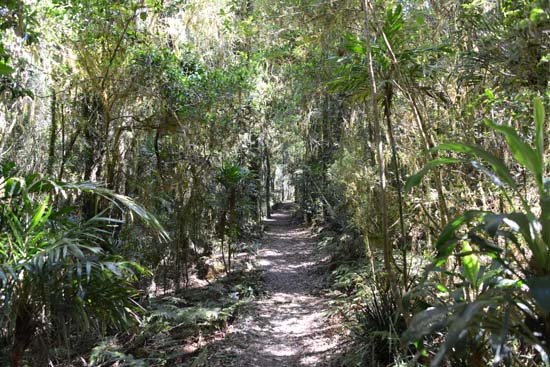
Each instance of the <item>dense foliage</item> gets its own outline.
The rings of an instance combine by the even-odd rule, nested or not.
[[[163,365],[158,353],[143,347],[154,335],[169,335],[168,318],[192,330],[191,320],[210,320],[202,300],[192,300],[194,291],[208,299],[219,276],[224,295],[216,302],[216,316],[225,321],[240,301],[254,295],[247,287],[251,277],[234,257],[261,232],[261,220],[276,202],[297,201],[300,217],[319,232],[320,251],[331,256],[326,278],[332,289],[332,314],[350,334],[344,365],[522,366],[550,364],[550,190],[547,177],[550,58],[550,2],[546,0],[283,0],[116,0],[11,0],[0,2],[0,325],[0,349],[14,367],[25,363],[114,363]],[[238,300],[224,299],[237,288]],[[196,292],[202,280],[210,284]]]

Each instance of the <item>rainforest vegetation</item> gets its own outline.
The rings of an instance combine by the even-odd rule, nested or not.
[[[550,40],[550,0],[0,0],[0,366],[209,366],[209,340],[219,338],[251,300],[263,297],[261,272],[253,258],[261,248],[267,221],[282,203],[293,203],[293,220],[309,228],[314,237],[327,306],[326,322],[336,325],[341,342],[335,366],[550,366],[550,189],[549,172]]]

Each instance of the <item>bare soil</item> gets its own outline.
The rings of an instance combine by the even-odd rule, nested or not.
[[[320,293],[320,275],[315,270],[316,258],[315,254],[316,244],[309,230],[303,226],[292,223],[290,207],[286,206],[272,216],[272,220],[266,220],[267,230],[258,255],[258,262],[264,273],[263,279],[266,295],[253,301],[235,322],[230,326],[225,338],[209,346],[208,358],[200,363],[201,366],[215,367],[237,366],[241,367],[254,366],[270,367],[331,366],[331,357],[338,346],[338,339],[335,328],[323,315],[326,308],[326,300]]]

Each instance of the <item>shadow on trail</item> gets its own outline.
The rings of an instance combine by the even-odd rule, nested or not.
[[[264,285],[267,295],[251,303],[244,315],[231,326],[225,338],[209,345],[210,356],[201,366],[237,366],[242,367],[253,366],[272,367],[331,366],[330,360],[339,344],[333,327],[324,317],[325,300],[318,295],[320,281],[319,277],[313,270],[315,266],[315,242],[307,228],[293,222],[290,206],[284,206],[273,214],[272,218],[264,222],[267,228],[262,247],[259,252],[258,262],[263,271]]]

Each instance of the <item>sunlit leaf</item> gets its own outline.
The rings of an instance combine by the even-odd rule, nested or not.
[[[506,166],[503,161],[485,150],[471,145],[459,143],[444,143],[432,149],[437,150],[450,151],[458,153],[463,153],[486,161],[492,168],[500,180],[511,187],[515,187],[516,184],[509,170]]]
[[[449,291],[444,285],[440,284],[439,284],[436,286],[438,290],[442,292],[449,293]]]
[[[49,195],[47,195],[40,205],[36,208],[35,213],[34,213],[29,226],[27,230],[29,232],[31,232],[43,218],[47,205],[49,201]]]
[[[15,69],[8,65],[2,62],[0,62],[0,75],[6,75],[11,74],[15,72]]]
[[[460,239],[455,236],[456,231],[463,225],[475,219],[481,219],[486,212],[476,210],[472,210],[464,213],[463,215],[459,216],[446,225],[436,243],[436,246],[438,253],[436,260],[436,267],[444,263],[449,256],[450,256]]]
[[[544,154],[544,130],[545,112],[543,104],[540,98],[536,97],[534,101],[534,110],[535,132],[535,144],[537,148],[539,155],[542,161]]]
[[[466,254],[462,256],[463,262],[465,275],[475,289],[478,287],[478,276],[480,268],[480,264],[478,256],[473,252],[473,249],[467,241],[462,241],[462,253]]]
[[[488,88],[485,89],[485,94],[489,100],[489,101],[493,101],[495,97],[494,98],[494,94],[492,90]]]
[[[534,176],[539,187],[542,188],[543,184],[543,165],[542,158],[539,154],[520,138],[515,129],[508,126],[498,125],[494,123],[489,119],[485,119],[484,122],[488,126],[504,135],[512,154],[516,161],[528,169]]]
[[[431,170],[438,166],[452,164],[461,163],[465,161],[461,159],[447,158],[438,158],[433,160],[432,160],[425,164],[423,168],[415,174],[407,178],[404,188],[405,193],[410,191],[411,189],[419,184],[424,176]]]

